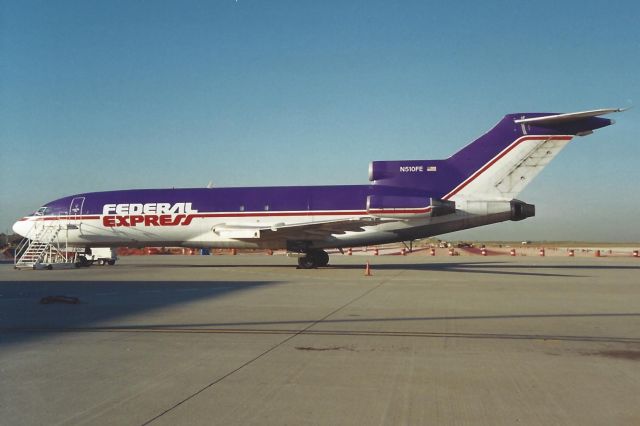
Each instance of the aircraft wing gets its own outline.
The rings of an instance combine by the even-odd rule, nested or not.
[[[266,239],[278,238],[302,240],[322,240],[334,234],[343,234],[349,231],[354,232],[360,232],[364,231],[363,227],[368,226],[372,226],[381,223],[382,219],[370,217],[351,217],[353,218],[323,221],[317,221],[292,224],[276,224],[269,226],[252,226],[228,224],[221,224],[214,227],[214,231],[221,236],[237,239],[255,239],[259,238]]]

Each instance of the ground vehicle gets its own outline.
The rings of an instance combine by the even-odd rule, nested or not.
[[[79,254],[79,259],[82,265],[86,265],[88,266],[94,263],[101,265],[114,265],[118,259],[117,254],[115,248],[103,247],[98,248],[94,247],[92,248],[86,248],[84,254]]]

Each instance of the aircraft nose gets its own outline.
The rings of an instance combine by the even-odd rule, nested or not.
[[[28,237],[27,236],[32,227],[32,223],[29,221],[25,219],[20,219],[22,220],[19,220],[13,224],[12,228],[15,233],[20,235],[24,237]]]

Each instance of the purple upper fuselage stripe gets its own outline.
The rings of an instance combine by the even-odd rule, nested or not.
[[[430,198],[441,198],[452,190],[520,137],[524,136],[523,125],[514,123],[515,119],[554,115],[551,113],[520,113],[507,115],[488,132],[446,160],[374,161],[373,169],[377,179],[371,184],[365,185],[218,188],[162,189],[143,189],[88,193],[65,197],[47,204],[47,215],[66,214],[74,197],[85,197],[82,214],[102,214],[104,204],[151,203],[192,203],[192,208],[201,212],[233,212],[332,211],[336,210],[361,211],[366,210],[366,200],[369,195],[394,197],[394,204],[399,203],[398,198],[407,197],[407,207],[419,204],[415,197],[424,197],[426,207]],[[550,128],[537,127],[530,124],[525,125],[526,135],[573,135],[613,124],[611,120],[597,117],[591,117],[562,123]],[[421,173],[400,173],[400,166],[422,166]]]
[[[153,203],[173,203],[191,202],[192,208],[202,212],[212,213],[219,212],[241,212],[317,211],[338,210],[362,211],[366,209],[366,197],[371,194],[416,197],[424,197],[425,202],[424,206],[428,206],[429,196],[425,191],[408,188],[386,187],[375,187],[371,185],[351,185],[343,186],[257,187],[220,188],[152,189],[128,190],[88,193],[65,197],[47,204],[47,215],[66,214],[74,197],[85,197],[82,215],[102,214],[104,204]]]

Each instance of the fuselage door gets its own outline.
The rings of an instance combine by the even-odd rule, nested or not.
[[[68,229],[78,229],[82,216],[83,210],[83,206],[85,201],[85,197],[76,197],[71,200],[68,215]]]

